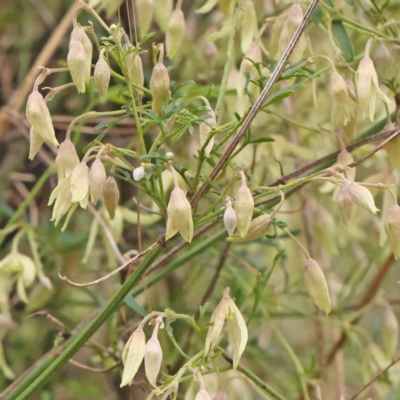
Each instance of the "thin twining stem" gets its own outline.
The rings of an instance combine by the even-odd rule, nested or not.
[[[59,271],[59,278],[73,286],[80,287],[86,287],[94,285],[102,282],[108,279],[112,276],[118,273],[145,255],[152,250],[159,246],[162,243],[158,240],[148,248],[135,256],[123,264],[119,267],[108,274],[94,281],[89,282],[85,283],[76,283],[70,280],[66,276],[62,276]]]
[[[242,138],[259,111],[270,92],[282,73],[301,36],[306,28],[314,10],[318,4],[318,0],[312,0],[307,10],[301,23],[294,34],[288,46],[283,55],[254,105],[250,110],[238,131],[229,146],[225,151],[217,164],[212,171],[209,177],[210,180],[214,180],[218,174],[223,168],[236,148]],[[192,208],[195,207],[200,199],[210,186],[209,182],[206,180],[192,198],[191,203]]]

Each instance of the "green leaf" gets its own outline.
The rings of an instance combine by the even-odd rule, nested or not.
[[[323,16],[321,7],[318,4],[314,11],[311,17],[311,21],[316,24],[319,24],[322,20],[322,18]]]
[[[274,142],[274,139],[270,137],[263,137],[265,138],[260,138],[251,140],[247,143],[257,143],[270,142]]]
[[[332,31],[343,53],[344,57],[347,62],[350,62],[354,60],[354,50],[353,45],[346,29],[342,21],[340,20],[332,20]]]
[[[299,83],[292,85],[282,89],[273,94],[272,96],[268,98],[268,100],[264,103],[263,107],[265,107],[277,102],[291,95],[296,89],[304,86],[304,84],[302,83]]]
[[[324,3],[328,5],[329,7],[334,8],[334,5],[331,0],[324,0]]]
[[[127,306],[143,317],[147,316],[148,313],[137,303],[135,299],[132,295],[129,294],[125,296],[124,301]],[[117,290],[119,290],[123,286],[119,284],[116,284],[114,285]]]
[[[354,0],[345,0],[345,2],[351,6],[354,6],[355,2]]]

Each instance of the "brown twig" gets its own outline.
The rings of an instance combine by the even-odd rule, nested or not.
[[[122,362],[118,362],[112,366],[108,368],[104,368],[104,369],[90,367],[77,361],[73,359],[69,359],[68,361],[69,363],[82,369],[97,373],[105,373],[110,371],[120,366]]]

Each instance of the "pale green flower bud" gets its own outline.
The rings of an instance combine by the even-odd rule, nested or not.
[[[250,224],[246,235],[243,237],[239,235],[231,235],[227,240],[231,242],[243,242],[257,239],[261,237],[265,236],[271,224],[271,220],[268,214],[264,214],[252,220]]]
[[[237,224],[236,226],[238,233],[241,237],[245,237],[248,231],[252,218],[254,207],[254,200],[250,190],[246,185],[244,175],[242,172],[242,185],[239,190],[237,194],[234,207],[236,214],[237,220]]]
[[[185,241],[190,243],[193,237],[193,225],[192,212],[190,204],[185,194],[179,187],[175,187],[172,192],[170,198],[167,209],[167,213],[168,217],[167,220],[166,235],[165,239],[168,240],[172,237],[178,232],[180,233],[182,237]]]
[[[352,197],[351,197],[349,189],[349,185],[345,184],[340,190],[339,192],[336,200],[341,217],[344,224],[347,225],[350,219],[352,213],[353,205]]]
[[[75,27],[71,33],[69,45],[70,50],[75,42],[79,42],[83,45],[85,53],[86,59],[86,69],[85,74],[86,72],[85,79],[86,83],[89,83],[90,79],[91,71],[91,64],[92,60],[93,46],[91,42],[84,29],[79,27]]]
[[[69,51],[67,58],[67,62],[70,73],[73,81],[79,93],[84,93],[86,89],[87,59],[85,51],[83,44],[79,41],[75,41],[72,45]]]
[[[370,191],[366,188],[354,182],[351,182],[347,184],[349,188],[349,193],[352,200],[355,204],[359,206],[368,211],[370,211],[375,215],[379,209],[375,205],[374,199]]]
[[[320,267],[316,261],[312,259],[307,259],[305,266],[305,280],[308,292],[316,305],[326,314],[329,314],[331,310],[331,303],[328,288],[326,281],[325,276]]]
[[[336,71],[332,73],[330,80],[331,80],[331,85],[334,101],[334,107],[332,107],[332,120],[335,129],[348,124],[355,114],[354,107],[355,103],[350,94],[347,84],[340,74],[339,75]]]
[[[109,215],[111,220],[114,219],[120,196],[117,184],[114,177],[108,177],[104,185],[103,190],[103,199],[104,205]]]
[[[195,400],[211,400],[211,398],[207,391],[205,390],[200,390],[197,394],[195,398]]]
[[[55,161],[57,166],[58,178],[59,182],[71,174],[74,169],[80,162],[74,145],[68,138],[62,142],[58,151],[58,154]]]
[[[185,31],[185,20],[184,15],[181,9],[175,9],[172,13],[167,27],[166,36],[166,46],[167,56],[172,60],[178,52],[182,44],[183,39]]]
[[[171,15],[173,7],[173,0],[157,0],[157,5],[154,10],[154,17],[162,32],[165,32],[167,28]]]
[[[143,360],[145,355],[146,345],[146,340],[145,335],[142,329],[138,328],[138,329],[134,331],[125,346],[122,355],[122,361],[124,366],[122,376],[122,380],[120,386],[121,387],[132,384],[134,378]]]
[[[89,178],[90,197],[93,204],[96,205],[102,194],[103,188],[107,179],[105,167],[100,159],[96,159],[93,163],[90,169]]]
[[[348,152],[344,147],[340,152],[337,158],[337,164],[339,165],[346,166],[352,164],[354,161],[352,154]],[[356,169],[354,167],[344,171],[344,174],[348,180],[353,181],[354,181],[356,173]]]
[[[126,56],[126,66],[131,82],[141,87],[145,86],[144,85],[144,76],[143,69],[142,60],[139,54],[135,54],[132,46],[128,46],[127,51],[129,52]],[[140,93],[142,92],[140,89]]]
[[[71,201],[75,203],[76,202],[81,202],[88,196],[89,190],[89,169],[85,162],[81,162],[76,166],[72,172],[71,176],[70,187],[72,197]]]
[[[167,102],[170,96],[170,80],[168,72],[165,66],[161,63],[157,63],[153,69],[151,78],[150,83],[150,90],[153,98],[152,103],[152,109],[156,115],[160,115],[162,108],[163,104]]]
[[[232,236],[235,230],[236,226],[237,219],[236,218],[236,213],[234,209],[232,207],[232,203],[230,199],[228,199],[227,202],[226,209],[224,213],[223,219],[226,230],[227,229],[229,236]]]
[[[247,51],[254,39],[257,34],[258,30],[257,16],[254,4],[252,0],[242,0],[241,8],[242,12],[241,33],[241,49],[244,53]]]
[[[389,305],[386,309],[384,316],[382,330],[382,339],[385,352],[387,356],[391,359],[393,358],[396,352],[398,342],[399,334],[399,324],[395,314],[392,309]]]
[[[386,233],[389,239],[395,259],[400,259],[400,208],[397,204],[390,207],[389,211],[385,220],[384,227]]]
[[[147,342],[146,346],[144,360],[145,358],[145,372],[147,379],[152,386],[156,386],[156,381],[160,371],[162,360],[163,355],[159,340],[155,337],[153,337]]]
[[[56,138],[49,110],[43,97],[36,89],[28,97],[26,113],[27,118],[36,132],[42,137],[44,141],[57,147],[59,144]]]
[[[137,16],[137,21],[139,29],[139,34],[142,39],[149,31],[150,26],[153,18],[154,8],[155,10],[155,4],[154,0],[137,0],[135,1]]]
[[[101,54],[99,59],[97,63],[96,64],[94,72],[94,80],[97,87],[101,95],[106,95],[107,93],[108,88],[110,80],[110,69],[102,54]]]
[[[30,144],[29,159],[32,160],[35,156],[43,144],[44,140],[40,134],[32,127],[30,129]]]

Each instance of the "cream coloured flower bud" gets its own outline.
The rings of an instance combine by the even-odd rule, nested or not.
[[[96,159],[91,166],[89,176],[89,181],[90,195],[91,201],[95,206],[100,199],[102,194],[103,188],[107,179],[105,167],[100,159]]]
[[[155,20],[159,26],[161,31],[164,32],[166,31],[171,15],[173,7],[173,0],[157,0],[157,5],[154,10],[154,16]]]
[[[79,93],[84,93],[86,89],[87,59],[84,47],[82,43],[77,41],[72,44],[67,57],[67,62],[70,73],[73,81]]]
[[[206,61],[206,64],[212,67],[214,65],[216,57],[218,53],[218,50],[216,46],[213,42],[207,41],[204,45],[202,49],[202,53],[205,61]]]
[[[400,259],[400,208],[397,204],[392,206],[389,210],[384,224],[384,228],[387,235],[388,236],[395,259]]]
[[[73,202],[80,202],[85,199],[88,195],[89,191],[89,169],[85,162],[81,162],[76,166],[72,172],[71,176],[70,187],[72,197],[71,200]]]
[[[146,346],[144,360],[145,358],[145,372],[147,379],[152,386],[156,386],[156,381],[160,371],[162,360],[163,355],[159,340],[155,337],[153,337],[147,342]]]
[[[169,99],[170,93],[169,89],[170,85],[170,80],[168,72],[165,66],[161,63],[157,63],[154,67],[152,73],[150,84],[150,89],[153,99],[152,104],[152,108],[156,115],[160,115],[161,113],[163,104]]]
[[[228,400],[227,394],[224,392],[218,392],[215,396],[213,400]]]
[[[242,185],[239,190],[237,194],[234,207],[236,214],[237,220],[237,224],[236,226],[238,233],[241,237],[245,237],[248,231],[252,218],[254,207],[254,200],[250,190],[245,183],[244,173],[242,171]]]
[[[183,12],[180,8],[176,8],[172,13],[167,27],[166,34],[166,47],[167,55],[171,60],[175,57],[181,47],[184,36],[185,30],[185,20]]]
[[[136,0],[135,3],[136,6],[137,20],[139,31],[140,38],[143,38],[149,31],[152,20],[156,2],[153,0]]]
[[[199,127],[200,145],[202,149],[207,140],[213,128],[216,128],[216,120],[214,111],[212,109],[208,103],[207,112],[212,117],[205,120],[199,124]],[[214,145],[214,137],[212,137],[209,141],[207,145],[204,150],[204,156],[209,157],[212,149]]]
[[[140,87],[144,87],[144,77],[142,60],[139,54],[136,54],[132,46],[128,46],[127,50],[128,52],[125,59],[126,67],[131,82]],[[140,94],[143,91],[139,90]]]
[[[79,27],[75,27],[71,33],[69,45],[69,51],[75,42],[79,42],[83,45],[85,53],[86,59],[86,69],[85,74],[86,72],[85,79],[86,83],[89,83],[90,79],[91,71],[91,64],[92,60],[93,46],[91,42],[84,29]]]
[[[246,235],[243,238],[239,235],[231,235],[227,240],[231,242],[243,242],[257,239],[265,236],[271,224],[271,220],[269,214],[264,214],[252,220],[250,224]]]
[[[166,160],[173,160],[174,156],[174,153],[170,152],[166,152],[165,155]]]
[[[320,267],[316,261],[310,258],[306,261],[305,268],[305,273],[304,273],[307,289],[310,295],[314,302],[325,314],[329,314],[331,310],[331,303],[328,288],[326,281],[325,276]]]
[[[141,180],[145,177],[145,169],[143,165],[140,165],[142,166],[136,168],[133,172],[133,179],[137,182]]]
[[[337,158],[337,164],[339,165],[346,166],[352,164],[354,161],[352,154],[348,152],[344,147],[340,152]],[[348,180],[353,181],[354,181],[356,173],[356,171],[355,167],[349,169],[344,171],[344,174]]]
[[[341,217],[344,224],[347,225],[350,219],[352,212],[353,207],[353,203],[352,198],[349,191],[349,186],[346,184],[341,188],[340,189],[336,200]]]
[[[114,177],[109,176],[106,181],[103,188],[103,199],[104,205],[112,221],[114,219],[116,210],[118,205],[120,195],[119,191],[118,186],[114,178]]]
[[[340,74],[339,75],[336,71],[332,73],[330,80],[334,101],[334,107],[332,107],[332,119],[335,129],[339,127],[347,125],[355,114],[354,107],[355,104],[354,101],[350,95],[347,83],[345,81]]]
[[[369,109],[369,117],[373,122],[375,110],[376,96],[378,95],[381,99],[383,101],[389,105],[392,104],[390,100],[382,91],[379,87],[378,77],[372,60],[369,56],[365,56],[360,62],[356,74],[356,85],[358,97],[359,107],[363,117],[366,115],[367,109]]]
[[[44,140],[40,134],[32,127],[31,126],[29,135],[30,137],[30,142],[29,159],[32,160],[40,149],[44,142]]]
[[[101,54],[99,59],[96,64],[94,72],[94,80],[97,87],[101,95],[106,95],[109,86],[110,78],[110,69],[102,54]]]
[[[172,237],[178,232],[180,233],[182,237],[185,241],[190,243],[193,237],[193,225],[192,212],[190,204],[183,190],[178,187],[175,187],[172,192],[169,201],[167,209],[167,220],[166,235],[165,239],[168,240]]]
[[[123,351],[122,356],[122,361],[124,366],[122,376],[122,380],[120,386],[121,387],[132,384],[134,378],[143,360],[145,355],[146,345],[146,340],[145,335],[142,329],[138,328],[133,333],[126,344]]]
[[[44,141],[57,147],[59,144],[56,138],[49,110],[43,97],[36,89],[29,95],[27,103],[26,114],[28,120],[31,124],[35,131],[42,137]]]
[[[207,391],[205,390],[200,390],[197,394],[195,398],[195,400],[211,400],[211,398]]]
[[[351,182],[347,184],[349,187],[349,193],[352,200],[355,204],[359,206],[368,211],[370,211],[375,215],[379,209],[375,205],[374,199],[370,191],[366,188],[354,182]]]
[[[399,324],[395,314],[389,305],[386,309],[384,316],[382,330],[382,340],[384,349],[387,356],[391,359],[393,358],[396,352],[398,342],[399,334]]]
[[[242,0],[241,8],[242,12],[241,33],[241,49],[244,54],[247,51],[254,39],[257,34],[258,30],[257,16],[253,0]]]
[[[68,138],[61,143],[57,156],[55,160],[57,166],[58,178],[59,182],[71,174],[74,169],[80,162],[74,144]]]
[[[232,207],[232,203],[230,199],[228,199],[227,202],[226,209],[224,213],[223,219],[226,230],[227,229],[229,236],[232,236],[235,230],[236,226],[236,213],[234,209]]]

